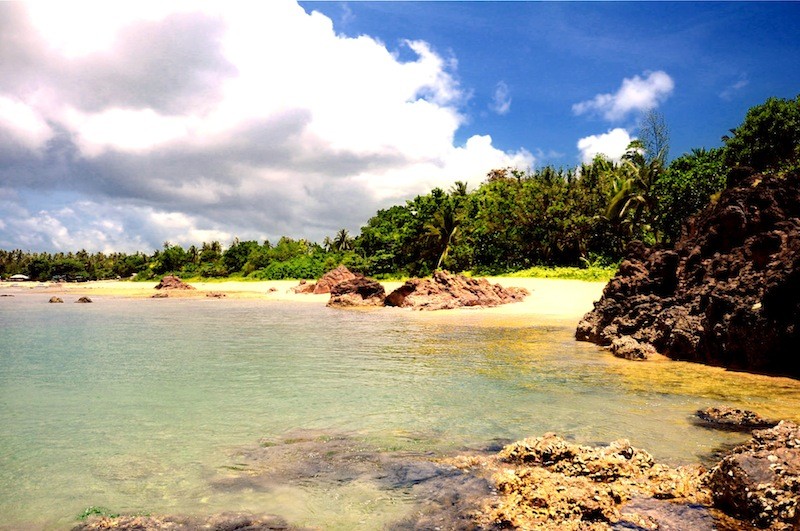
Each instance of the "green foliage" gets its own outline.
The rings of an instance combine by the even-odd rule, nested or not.
[[[77,520],[84,520],[92,516],[98,516],[103,517],[116,518],[120,516],[119,513],[113,512],[107,508],[98,506],[90,506],[83,511],[77,516]]]
[[[723,137],[725,163],[729,166],[748,166],[759,172],[771,170],[787,170],[800,166],[800,94],[794,99],[769,98],[765,103],[751,108],[747,113],[743,123],[731,131],[731,135]]]
[[[520,271],[509,273],[505,276],[515,277],[532,278],[547,278],[605,282],[611,279],[617,273],[617,265],[613,266],[591,266],[586,268],[570,267],[551,267],[537,266]]]
[[[680,234],[681,228],[687,219],[707,205],[713,195],[724,189],[726,178],[722,149],[697,149],[672,161],[668,168],[659,177],[655,184],[655,193],[658,199],[657,210],[657,225],[666,242],[674,242]]]

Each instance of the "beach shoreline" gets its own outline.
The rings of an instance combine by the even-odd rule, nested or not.
[[[79,283],[22,282],[0,282],[0,295],[35,295],[69,297],[92,296],[137,299],[150,298],[157,294],[165,294],[168,298],[201,299],[217,296],[227,299],[243,299],[322,304],[326,304],[330,296],[326,294],[306,294],[296,293],[291,290],[299,284],[299,280],[188,282],[195,290],[155,290],[156,282],[139,282],[115,280],[104,280]],[[605,282],[538,278],[500,277],[487,277],[488,281],[506,287],[526,288],[530,293],[523,301],[490,308],[465,308],[453,310],[441,310],[433,313],[444,315],[465,312],[483,312],[487,315],[506,318],[511,322],[516,318],[538,316],[561,321],[577,321],[593,307],[593,303],[600,298]],[[402,285],[400,281],[380,282],[388,293]]]

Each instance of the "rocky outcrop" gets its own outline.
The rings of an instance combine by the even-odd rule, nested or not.
[[[333,307],[383,306],[385,297],[386,296],[384,287],[379,283],[373,280],[362,277],[358,277],[353,279],[341,282],[332,287],[330,291],[331,297],[326,306]]]
[[[606,446],[590,447],[569,442],[553,433],[540,437],[527,439],[508,445],[495,457],[460,460],[461,466],[473,470],[490,472],[500,498],[485,507],[477,517],[480,528],[519,529],[613,529],[670,529],[713,529],[710,510],[710,492],[703,487],[704,468],[697,466],[673,468],[656,462],[650,454],[634,447],[626,440],[615,441]],[[666,525],[676,513],[681,515],[677,527]]]
[[[172,275],[168,275],[163,277],[159,283],[155,287],[155,289],[162,290],[192,290],[197,289],[192,286],[182,281],[179,277]]]
[[[485,279],[470,278],[460,275],[453,275],[445,271],[436,271],[431,279],[411,279],[388,295],[385,301],[386,306],[409,307],[420,310],[435,310],[479,306],[487,307],[521,301],[529,294],[527,290],[519,288],[504,288],[498,284],[491,284]]]
[[[363,278],[363,275],[353,273],[348,268],[343,265],[341,265],[336,268],[326,273],[316,282],[313,293],[316,294],[323,294],[330,293],[332,288],[340,283],[358,278]]]
[[[729,178],[731,187],[724,191],[718,201],[691,219],[673,250],[654,250],[637,241],[631,243],[615,277],[608,283],[601,298],[579,324],[576,338],[610,346],[614,339],[627,335],[640,342],[648,343],[670,358],[718,365],[736,369],[800,377],[800,358],[797,347],[800,342],[800,176],[795,173],[782,178],[749,174],[737,169]]]
[[[64,302],[62,298],[56,296],[52,296],[49,300],[49,303],[62,303]]]
[[[757,429],[771,428],[778,423],[765,419],[753,411],[739,409],[726,406],[719,407],[711,407],[696,411],[697,423],[703,426],[728,431],[751,431]]]
[[[340,265],[326,273],[315,283],[309,283],[303,279],[300,284],[292,289],[294,293],[301,293],[326,294],[331,292],[331,288],[342,282],[359,278],[363,278],[363,275],[351,272],[345,265]]]
[[[93,302],[90,298],[86,296],[83,296],[81,297],[74,302],[78,303],[91,303]]]
[[[782,422],[773,428],[754,432],[752,441],[735,449],[710,472],[708,481],[715,505],[728,513],[748,521],[761,528],[787,530],[800,528],[800,454],[800,426],[790,422]]]

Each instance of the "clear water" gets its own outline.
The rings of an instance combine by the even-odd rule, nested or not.
[[[623,437],[670,463],[695,462],[721,446],[743,440],[743,435],[715,432],[692,425],[691,414],[698,408],[721,404],[745,406],[768,416],[796,419],[800,410],[800,381],[734,373],[696,365],[662,361],[635,363],[615,359],[598,347],[573,341],[574,323],[512,318],[481,310],[436,314],[391,309],[342,312],[313,304],[248,300],[130,300],[96,297],[94,304],[48,304],[42,294],[0,299],[0,528],[67,529],[87,506],[103,506],[118,512],[205,514],[234,509],[279,514],[296,524],[331,529],[374,529],[413,509],[413,499],[355,481],[335,487],[308,482],[271,489],[229,492],[211,485],[232,465],[237,450],[267,438],[280,439],[302,430],[314,433],[348,434],[390,451],[411,449],[444,453],[554,431],[582,442],[604,442]]]

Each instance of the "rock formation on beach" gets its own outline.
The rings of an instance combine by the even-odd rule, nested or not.
[[[358,277],[353,279],[344,281],[337,284],[330,289],[331,297],[327,305],[331,307],[376,306],[383,306],[386,294],[383,286],[379,282],[362,277]]]
[[[49,303],[62,303],[64,302],[62,298],[56,296],[52,296],[49,300]]]
[[[670,358],[705,363],[743,370],[800,377],[800,357],[797,346],[800,342],[800,175],[795,173],[782,177],[756,175],[738,167],[729,174],[729,186],[717,201],[691,219],[674,249],[663,250],[651,249],[639,242],[631,243],[615,277],[608,283],[601,298],[579,324],[576,338],[608,346],[617,338],[628,336],[642,343],[648,343]]]
[[[74,302],[78,303],[91,303],[93,302],[90,298],[86,296],[83,296],[81,297]]]
[[[159,283],[154,288],[160,290],[162,289],[167,290],[192,290],[197,289],[192,286],[182,281],[179,277],[172,275],[168,275],[163,277]]]
[[[301,280],[300,284],[292,289],[293,292],[298,293],[326,294],[331,292],[331,288],[340,283],[358,278],[363,278],[363,275],[351,272],[344,264],[337,267],[327,272],[315,283],[309,283]]]
[[[446,271],[436,271],[430,279],[411,279],[388,295],[385,301],[386,306],[409,307],[421,310],[434,310],[478,306],[494,306],[521,301],[529,294],[527,290],[520,288],[504,288],[498,284],[492,284],[485,279],[468,278],[462,275],[453,275]]]
[[[707,427],[715,429],[731,431],[749,431],[774,427],[778,423],[763,418],[755,412],[724,406],[720,407],[711,407],[696,411],[696,416],[697,424]]]

